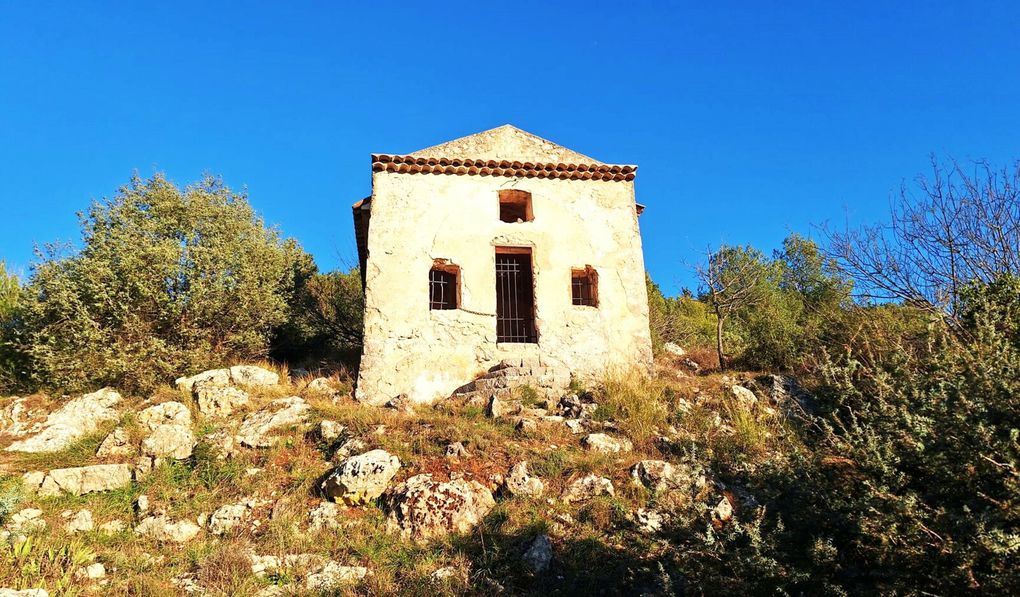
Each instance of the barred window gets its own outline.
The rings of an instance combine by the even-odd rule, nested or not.
[[[457,309],[459,305],[459,267],[445,263],[435,263],[430,271],[429,276],[429,306],[431,310],[448,310]]]
[[[571,272],[571,288],[572,304],[576,306],[585,306],[598,307],[598,274],[591,266],[587,266],[583,269],[573,269]]]

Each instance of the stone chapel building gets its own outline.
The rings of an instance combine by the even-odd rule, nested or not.
[[[353,205],[355,231],[365,291],[364,347],[356,389],[358,399],[379,405],[403,393],[418,403],[443,398],[505,361],[534,366],[536,374],[548,372],[553,386],[570,382],[551,373],[564,370],[581,379],[597,377],[612,369],[649,369],[652,360],[644,266],[638,220],[643,207],[635,202],[635,166],[606,164],[521,130],[507,125],[406,154],[372,154],[372,195]]]

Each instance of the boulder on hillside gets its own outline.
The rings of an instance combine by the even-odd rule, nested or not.
[[[305,387],[305,391],[311,394],[331,398],[336,398],[341,394],[340,385],[337,381],[326,377],[319,377],[310,381]]]
[[[44,425],[44,418],[46,414],[43,409],[30,407],[30,398],[11,396],[6,404],[0,408],[0,434],[12,437],[21,437],[41,431]]]
[[[590,474],[576,479],[567,486],[561,495],[561,499],[569,503],[585,501],[603,495],[615,496],[615,489],[611,481],[607,478],[598,476],[594,474]]]
[[[249,404],[249,395],[244,391],[238,388],[230,386],[224,386],[202,381],[194,384],[193,394],[198,405],[200,412],[206,416],[215,417],[227,416],[233,413],[235,409]]]
[[[147,537],[163,542],[183,543],[191,540],[200,533],[201,527],[193,522],[187,520],[173,521],[164,514],[145,517],[135,528],[134,532],[139,535]]]
[[[103,424],[118,420],[120,415],[112,407],[122,401],[121,395],[113,389],[106,388],[73,399],[57,410],[49,414],[42,426],[40,432],[23,440],[16,441],[6,448],[7,451],[34,453],[59,451],[69,446],[75,441],[86,435],[93,433]]]
[[[47,590],[41,588],[23,589],[0,588],[0,597],[49,597],[49,594]]]
[[[138,414],[139,423],[151,433],[142,441],[141,448],[143,455],[155,458],[168,457],[178,459],[189,458],[197,441],[191,429],[191,414],[189,409],[184,405],[178,402],[166,402],[145,409]]]
[[[249,501],[232,504],[228,504],[220,507],[210,516],[208,523],[209,530],[213,535],[221,536],[231,531],[250,516],[254,503]]]
[[[585,449],[605,453],[618,453],[624,451],[631,451],[633,446],[629,439],[623,438],[615,438],[603,433],[592,433],[583,438],[581,442]]]
[[[279,375],[272,371],[257,366],[247,365],[239,365],[227,368],[208,370],[189,377],[182,377],[175,380],[175,387],[193,393],[196,383],[203,382],[210,385],[228,386],[237,385],[253,387],[275,385],[279,384]]]
[[[753,391],[740,385],[731,385],[730,391],[734,398],[741,402],[749,404],[754,404],[758,401]]]
[[[543,534],[536,537],[530,544],[523,556],[524,563],[533,571],[537,573],[541,573],[548,569],[552,559],[552,546],[549,536]]]
[[[536,498],[540,497],[544,490],[544,485],[541,479],[529,475],[526,462],[522,461],[513,466],[509,471],[505,480],[505,487],[508,493],[515,496],[522,496]]]
[[[170,401],[149,407],[139,412],[137,418],[139,423],[149,431],[153,431],[157,427],[161,425],[174,425],[190,427],[192,423],[191,413],[187,406],[179,402]]]
[[[683,464],[673,464],[660,460],[641,460],[631,468],[631,475],[635,482],[640,484],[653,491],[660,492],[684,489],[690,490],[693,495],[705,487],[707,483],[703,470],[699,467]]]
[[[110,458],[135,455],[135,451],[130,442],[130,438],[126,430],[122,427],[117,427],[107,435],[97,450],[96,456],[100,458]]]
[[[279,385],[279,374],[261,367],[250,365],[236,365],[229,368],[229,374],[231,382],[236,385],[252,387]]]
[[[308,590],[318,593],[328,593],[334,591],[344,585],[352,584],[362,580],[368,575],[368,569],[361,566],[345,566],[333,561],[329,561],[317,572],[307,575],[305,585]]]
[[[254,448],[270,447],[276,443],[277,438],[270,435],[272,431],[282,428],[303,423],[309,414],[310,407],[302,398],[294,396],[274,400],[262,409],[245,417],[238,430],[237,437],[242,445]]]
[[[388,492],[385,502],[390,528],[397,530],[404,536],[418,541],[441,537],[451,533],[466,533],[473,529],[495,505],[491,492],[478,482],[461,478],[444,482],[436,481],[431,474],[419,474],[408,479]]]
[[[386,489],[390,481],[400,468],[400,462],[398,458],[381,449],[377,449],[345,459],[321,484],[322,493],[334,501],[343,501],[350,505],[367,503],[379,497]]]
[[[69,533],[90,532],[95,528],[92,512],[86,509],[75,513],[69,511],[64,514],[68,521],[64,527]]]
[[[35,471],[23,475],[23,484],[28,491],[36,491],[42,496],[53,496],[64,492],[76,495],[110,490],[124,487],[130,484],[132,478],[130,465],[125,464],[102,464],[96,465],[51,470],[47,473]]]

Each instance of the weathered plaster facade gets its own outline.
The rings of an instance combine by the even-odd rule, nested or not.
[[[364,349],[356,391],[359,399],[380,404],[404,392],[414,401],[430,401],[447,396],[504,359],[527,358],[551,366],[569,368],[575,377],[594,378],[613,368],[647,369],[652,361],[643,258],[637,218],[632,167],[608,167],[595,160],[509,126],[505,126],[410,154],[406,156],[373,156],[373,195],[354,206],[366,293]],[[499,247],[527,248],[532,255],[535,343],[497,343],[496,251]],[[439,260],[459,267],[459,302],[456,309],[430,309],[430,270]],[[498,192],[506,188],[531,192],[533,221],[508,223],[500,220]],[[598,306],[572,304],[571,272],[589,266],[597,272]],[[604,180],[585,179],[578,166],[589,171],[601,166]],[[545,163],[558,166],[556,175],[540,170]],[[396,168],[394,162],[412,163],[411,168]],[[450,172],[459,165],[467,171],[460,174]],[[414,163],[427,165],[416,173]]]

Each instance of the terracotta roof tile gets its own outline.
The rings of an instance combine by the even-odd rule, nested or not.
[[[629,165],[555,163],[542,163],[453,158],[438,158],[407,155],[372,154],[372,169],[376,172],[383,172],[465,175],[550,178],[576,180],[631,181],[635,179],[637,166]]]

